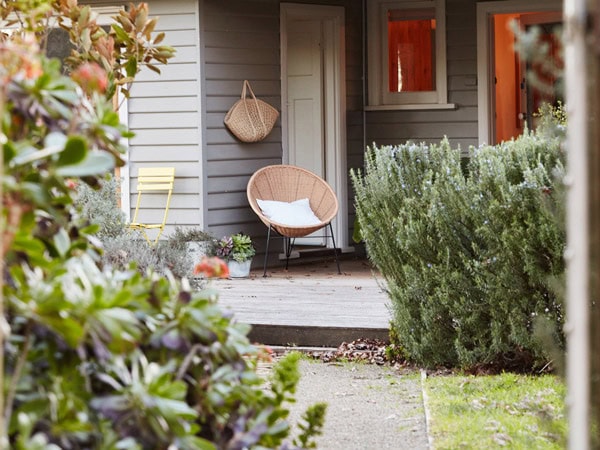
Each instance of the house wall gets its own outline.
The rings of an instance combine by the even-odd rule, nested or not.
[[[464,151],[471,145],[477,145],[478,141],[477,76],[477,59],[476,0],[446,0],[446,33],[448,96],[448,102],[456,105],[456,110],[384,111],[368,111],[367,116],[366,134],[368,145],[395,145],[409,140],[431,142],[438,142],[446,135],[453,147],[460,146]]]
[[[207,176],[206,180],[207,228],[218,235],[242,230],[254,236],[261,236],[265,229],[249,208],[245,196],[246,183],[254,170],[269,164],[280,163],[282,158],[281,125],[279,121],[271,135],[263,142],[256,144],[244,144],[237,141],[225,128],[222,121],[227,110],[239,97],[243,79],[250,79],[257,95],[281,110],[279,48],[279,0],[204,0],[202,16],[204,63],[206,90],[206,136],[205,151]],[[364,145],[398,144],[408,140],[436,142],[447,136],[453,146],[460,146],[463,150],[478,143],[476,0],[446,0],[448,102],[456,105],[456,110],[384,111],[363,112],[363,2],[359,0],[312,0],[295,3],[316,3],[343,6],[346,14],[347,162],[348,169],[363,167]],[[348,222],[351,229],[354,220],[352,183],[348,182],[348,208],[350,215]]]
[[[246,185],[251,175],[262,166],[282,163],[282,135],[280,118],[271,134],[262,142],[249,144],[239,142],[224,126],[223,119],[227,111],[240,96],[243,79],[249,79],[256,95],[281,111],[280,25],[280,0],[203,0],[201,13],[201,39],[204,58],[203,71],[205,87],[205,144],[203,149],[206,174],[205,182],[206,228],[217,236],[242,231],[256,239],[259,250],[263,248],[266,229],[249,207],[246,196]],[[348,168],[362,166],[363,140],[362,103],[362,39],[361,2],[353,0],[332,0],[328,1],[298,1],[294,3],[315,3],[345,7],[346,27],[346,50],[347,128]]]
[[[169,234],[177,226],[202,226],[202,170],[200,96],[199,21],[198,2],[194,0],[149,0],[148,4],[151,16],[159,16],[156,32],[166,32],[164,44],[176,48],[176,54],[166,66],[160,66],[161,75],[145,69],[139,74],[131,90],[131,96],[127,103],[129,128],[137,135],[129,141],[130,203],[135,207],[137,171],[139,167],[175,166],[176,178],[165,234]],[[150,196],[144,200],[139,220],[150,223],[162,221],[164,196]]]
[[[175,226],[200,226],[218,236],[242,230],[257,239],[260,250],[264,227],[249,208],[245,193],[247,181],[258,168],[282,162],[282,136],[280,119],[270,135],[262,143],[242,144],[230,134],[222,122],[226,112],[239,97],[243,80],[250,79],[256,95],[281,110],[280,51],[280,0],[149,0],[151,14],[159,16],[158,29],[166,32],[166,43],[177,48],[177,55],[163,70],[160,76],[147,72],[142,73],[133,88],[128,107],[129,126],[138,135],[130,141],[131,203],[135,201],[135,177],[139,166],[173,164],[176,168],[176,186],[168,221],[170,230]],[[396,144],[409,140],[435,142],[447,135],[453,145],[465,149],[478,143],[476,0],[446,0],[448,102],[456,105],[456,110],[386,111],[363,111],[363,0],[300,0],[295,3],[315,3],[345,7],[345,27],[347,155],[347,169],[362,168],[364,144]],[[161,208],[145,210],[147,222],[160,217]],[[348,210],[353,211],[352,183],[348,182]],[[354,217],[351,211],[348,222],[351,229]]]
[[[223,119],[228,109],[239,98],[243,80],[250,79],[256,95],[281,110],[280,25],[279,20],[281,0],[149,0],[151,14],[159,16],[158,29],[166,32],[166,43],[177,48],[177,55],[162,71],[161,76],[148,72],[142,73],[134,85],[128,107],[129,127],[138,135],[130,141],[131,205],[135,202],[136,170],[141,166],[173,164],[176,168],[176,183],[168,223],[168,232],[176,226],[200,226],[218,236],[242,230],[258,240],[259,250],[263,244],[264,227],[249,208],[245,193],[247,181],[259,167],[282,162],[282,136],[280,119],[270,135],[261,143],[245,144],[235,139],[224,126]],[[362,168],[364,144],[396,144],[409,140],[434,142],[448,136],[452,144],[466,149],[478,142],[476,0],[446,0],[448,102],[456,105],[456,110],[418,111],[363,111],[363,0],[299,0],[294,3],[314,3],[345,7],[346,113],[347,169]],[[348,181],[349,236],[354,219],[352,183]],[[159,219],[161,208],[144,210],[145,221]],[[119,2],[98,0],[94,4],[114,4]]]
[[[165,235],[172,231],[177,226],[203,226],[202,180],[201,117],[201,97],[199,20],[199,0],[146,0],[152,17],[159,17],[156,32],[166,32],[163,44],[173,46],[177,52],[167,66],[159,65],[161,75],[142,68],[131,88],[129,100],[120,99],[119,112],[122,120],[136,136],[128,141],[127,155],[130,163],[119,171],[123,181],[122,189],[126,198],[124,204],[130,220],[137,198],[136,188],[137,172],[140,166],[174,166],[176,170],[176,180]],[[165,200],[164,196],[151,196],[145,197],[138,220],[147,223],[158,223],[162,221]],[[129,0],[81,0],[80,4],[88,4],[104,15],[111,15],[100,19],[104,24],[113,13],[113,8],[130,6]]]

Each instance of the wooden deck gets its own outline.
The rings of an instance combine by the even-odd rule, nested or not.
[[[338,275],[335,262],[330,261],[290,266],[288,271],[283,270],[283,266],[269,269],[267,278],[263,278],[261,270],[252,271],[249,279],[216,280],[212,282],[212,287],[218,290],[220,303],[224,309],[232,311],[239,322],[253,324],[253,330],[250,337],[255,341],[271,345],[287,345],[337,347],[343,342],[361,338],[387,339],[390,317],[389,302],[383,287],[383,279],[363,260],[341,260],[342,275]]]

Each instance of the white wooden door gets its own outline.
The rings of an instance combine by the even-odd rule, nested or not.
[[[287,72],[288,144],[290,164],[304,168],[326,179],[324,140],[323,93],[322,27],[321,20],[303,20],[297,19],[288,21],[287,28],[288,35],[287,62]],[[296,238],[296,245],[326,245],[325,238],[318,237],[323,235],[324,230],[315,233],[309,238]]]
[[[347,205],[346,132],[344,18],[344,7],[306,4],[281,3],[281,17],[282,121],[282,132],[283,162],[306,168],[325,179],[336,193],[340,207],[338,214],[332,223],[336,246],[347,245],[348,240]],[[333,239],[310,238],[295,242],[301,245],[333,246]]]
[[[287,78],[288,137],[289,159],[290,164],[297,165],[325,178],[324,155],[323,106],[323,78],[321,48],[322,30],[320,20],[293,20],[288,23]]]

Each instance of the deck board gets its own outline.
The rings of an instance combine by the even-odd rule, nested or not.
[[[249,279],[213,280],[210,285],[219,293],[219,302],[223,308],[233,312],[238,321],[251,324],[308,327],[336,327],[362,329],[388,329],[391,315],[382,277],[376,273],[363,261],[342,261],[342,275],[338,275],[334,265],[322,263],[292,267],[287,271],[281,269],[269,270],[267,279],[262,277],[262,271],[253,271]]]

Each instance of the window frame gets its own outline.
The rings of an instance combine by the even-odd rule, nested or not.
[[[447,74],[445,0],[369,0],[367,12],[368,76],[368,98],[367,109],[373,110],[388,109],[451,109],[455,106],[447,103]],[[389,10],[400,9],[422,9],[434,7],[436,24],[435,43],[435,83],[436,89],[432,91],[408,92],[393,93],[388,91],[389,80],[388,41],[388,29],[387,14]]]

